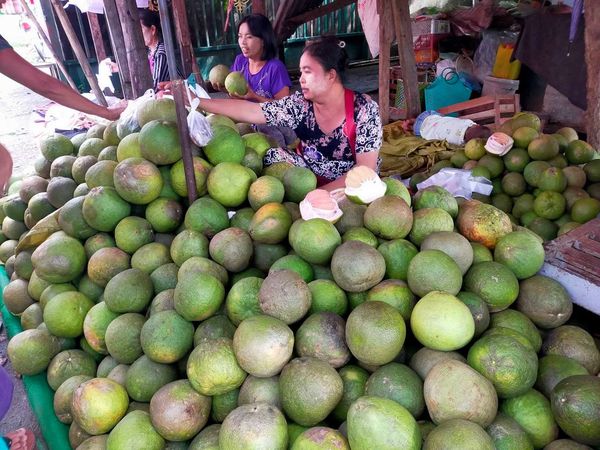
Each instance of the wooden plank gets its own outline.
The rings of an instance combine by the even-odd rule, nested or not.
[[[132,87],[133,95],[136,98],[142,95],[149,89],[153,87],[153,82],[148,61],[147,50],[144,44],[139,17],[135,0],[115,0],[121,25],[129,70]]]
[[[265,15],[265,17],[267,13],[266,9],[265,2],[264,0],[253,0],[251,4],[251,7],[252,13]]]
[[[416,62],[413,47],[412,30],[412,26],[409,9],[409,0],[391,0],[394,23],[394,27],[402,70],[408,117],[416,117],[421,111]]]
[[[287,24],[295,24],[300,25],[315,19],[323,16],[327,14],[338,10],[356,2],[356,0],[336,0],[336,1],[320,6],[314,9],[310,10],[298,15],[287,19]]]
[[[77,91],[77,87],[74,81],[68,72],[62,60],[55,50],[46,34],[44,29],[35,16],[31,10],[26,0],[20,0],[23,9],[27,16],[33,23],[42,39],[50,51],[53,56],[56,63],[59,67],[71,88]]]
[[[179,43],[183,72],[185,76],[190,73],[194,73],[199,76],[200,72],[194,55],[186,9],[185,0],[173,0],[172,4],[173,20],[175,27],[176,38]]]
[[[600,149],[600,58],[597,56],[600,55],[600,3],[596,0],[584,0],[585,18],[585,56],[587,68],[587,105],[586,120],[587,140],[590,145],[596,149]]]
[[[50,0],[40,0],[40,3],[44,17],[44,21],[46,24],[49,39],[52,45],[56,52],[60,57],[62,61],[66,61],[66,57],[62,43],[55,14]]]
[[[91,33],[95,52],[97,61],[99,62],[107,58],[107,54],[101,29],[99,19],[97,14],[88,12],[87,15]]]
[[[59,19],[73,50],[91,88],[93,93],[100,105],[107,106],[107,103],[102,92],[99,87],[96,77],[92,71],[91,67],[83,49],[71,24],[60,0],[51,0],[53,6],[56,14]]]
[[[391,29],[391,23],[390,8],[388,0],[377,0],[377,7],[380,20],[379,33],[379,100],[378,98],[381,120],[383,125],[389,124],[390,108],[390,99],[388,94],[390,82],[390,48],[391,42],[389,30]]]
[[[127,99],[134,99],[133,90],[123,35],[122,29],[115,0],[103,0],[104,9],[112,45],[116,62],[119,68],[119,75],[124,98]]]
[[[290,11],[293,10],[294,5],[294,1],[281,1],[279,5],[273,25],[274,30],[278,43],[282,43],[287,37],[285,36],[286,24],[286,19],[288,16]]]

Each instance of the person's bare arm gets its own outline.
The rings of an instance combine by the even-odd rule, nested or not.
[[[232,97],[261,103],[275,101],[273,100],[278,100],[287,96],[289,96],[290,92],[289,88],[290,87],[286,86],[276,93],[273,98],[269,98],[261,96],[255,93],[252,89],[248,88],[248,93],[243,96],[237,96],[233,95]]]
[[[366,166],[376,171],[377,169],[377,163],[379,152],[377,151],[370,151],[356,154],[356,166]],[[344,175],[329,183],[320,188],[330,191],[340,188],[345,188],[345,183],[346,173]]]
[[[37,93],[64,106],[89,114],[96,115],[111,120],[117,120],[124,109],[126,105],[120,103],[108,108],[94,103],[58,80],[39,70],[25,60],[12,49],[5,49],[0,52],[0,72]]]
[[[266,119],[261,108],[260,103],[256,103],[245,100],[229,99],[201,99],[200,102],[199,108],[207,112],[211,113],[224,115],[238,122],[245,122],[255,124],[266,124]]]

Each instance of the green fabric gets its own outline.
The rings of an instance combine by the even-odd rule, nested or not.
[[[47,383],[46,372],[33,376],[24,376],[22,377],[32,410],[36,416],[47,445],[50,450],[71,450],[68,437],[68,427],[57,419],[53,406],[53,401],[54,393]],[[3,301],[2,293],[9,280],[4,267],[0,265],[0,310],[9,338],[10,338],[22,331],[19,319],[11,314],[6,308]]]

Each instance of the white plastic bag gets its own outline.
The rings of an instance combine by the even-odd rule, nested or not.
[[[379,53],[379,15],[377,11],[377,0],[358,0],[357,5],[358,13],[366,40],[372,57],[376,57]]]
[[[137,117],[137,112],[140,107],[146,102],[155,98],[155,94],[153,89],[148,89],[143,95],[136,99],[128,102],[128,104],[126,108],[121,115],[119,121],[121,125],[127,129],[132,130],[139,130],[140,126]]]
[[[190,105],[190,111],[187,117],[187,122],[191,140],[197,145],[203,147],[212,139],[212,130],[208,121],[204,115],[197,111],[200,102],[200,98],[211,98],[202,87],[197,84],[193,86],[186,81],[185,84],[187,88],[186,91]],[[191,99],[190,91],[194,92],[197,98]]]
[[[483,177],[478,176],[473,177],[470,170],[451,168],[443,168],[438,172],[417,185],[417,189],[421,190],[433,185],[442,187],[456,197],[462,197],[466,199],[471,199],[474,192],[485,195],[489,195],[492,191],[493,187],[491,181]]]

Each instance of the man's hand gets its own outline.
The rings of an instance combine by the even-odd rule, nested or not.
[[[121,100],[121,101],[113,105],[106,108],[106,114],[101,116],[109,120],[117,120],[125,109],[128,103],[127,100]]]

